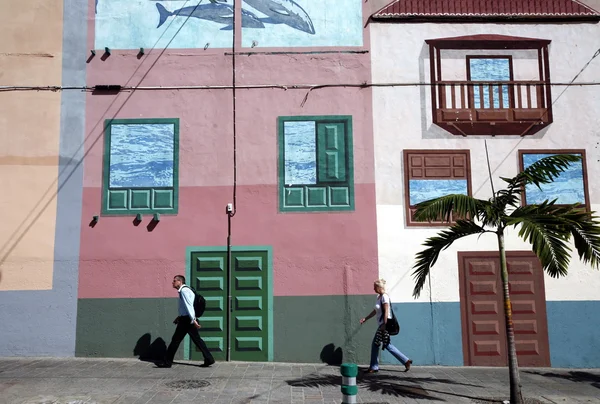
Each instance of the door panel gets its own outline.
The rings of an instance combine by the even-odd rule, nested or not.
[[[206,300],[206,311],[200,319],[200,334],[216,360],[225,360],[226,349],[227,327],[226,305],[227,293],[227,254],[223,252],[193,252],[191,259],[191,277],[194,287]],[[190,340],[191,348],[191,360],[203,360],[202,354]]]
[[[237,252],[232,255],[232,274],[234,282],[232,282],[232,296],[235,301],[232,314],[232,333],[231,337],[232,349],[231,360],[248,361],[268,361],[268,320],[267,311],[269,297],[268,284],[268,255],[266,251],[254,251],[252,252]]]
[[[507,346],[500,264],[497,252],[473,252],[471,253],[459,253],[459,271],[461,290],[461,308],[463,323],[463,346],[466,365],[481,366],[507,366]],[[515,341],[519,365],[524,366],[550,366],[548,337],[543,274],[538,258],[531,252],[507,252],[507,264],[515,333]]]
[[[227,251],[213,251],[191,252],[191,279],[193,279],[195,288],[204,296],[207,302],[206,310],[200,321],[201,326],[200,333],[216,360],[225,360],[227,349],[227,327],[231,326],[231,360],[248,361],[269,361],[269,314],[271,297],[269,252],[265,249],[253,251],[231,251],[232,271],[231,293],[232,297],[231,320],[232,324],[227,324]],[[191,342],[191,360],[202,360],[202,355]]]

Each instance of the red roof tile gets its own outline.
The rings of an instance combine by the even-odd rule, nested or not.
[[[575,0],[395,0],[372,15],[373,18],[401,18],[465,18],[492,19],[500,17],[515,19],[521,18],[525,19],[534,18],[565,18],[600,17],[600,13],[585,5]]]

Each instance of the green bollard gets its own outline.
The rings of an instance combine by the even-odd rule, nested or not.
[[[356,397],[358,392],[358,388],[356,384],[356,377],[358,374],[358,368],[356,364],[349,363],[341,364],[340,371],[342,377],[342,381],[341,390],[343,397],[342,404],[353,404],[357,403]]]

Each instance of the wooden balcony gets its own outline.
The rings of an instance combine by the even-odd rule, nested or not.
[[[458,136],[490,136],[503,135],[526,136],[531,135],[550,125],[553,119],[551,99],[549,53],[549,40],[544,39],[485,34],[467,36],[431,39],[425,41],[429,45],[432,111],[433,123]],[[472,80],[470,73],[470,61],[479,58],[491,58],[508,59],[510,74],[506,81],[482,81]],[[512,63],[512,53],[523,51],[532,51],[537,54],[538,74],[532,77],[537,81],[515,81]],[[465,55],[466,77],[467,81],[444,81],[442,71],[444,67],[442,52],[452,51],[454,60],[460,52]],[[450,67],[452,75],[456,75],[457,71],[455,67]],[[528,70],[526,74],[531,75],[532,71]]]
[[[552,123],[552,115],[549,88],[548,83],[541,81],[438,81],[432,86],[433,112],[433,123],[458,136],[477,136],[514,135],[521,136],[532,135]]]

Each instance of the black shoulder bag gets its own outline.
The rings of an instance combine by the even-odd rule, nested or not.
[[[392,307],[391,298],[389,303],[391,312],[392,312],[392,317],[391,319],[387,319],[386,326],[386,330],[389,334],[390,335],[395,335],[399,334],[400,328],[399,324],[396,317]],[[385,311],[383,307],[383,301],[381,302],[382,310],[381,320],[383,323],[384,314],[385,316]]]

